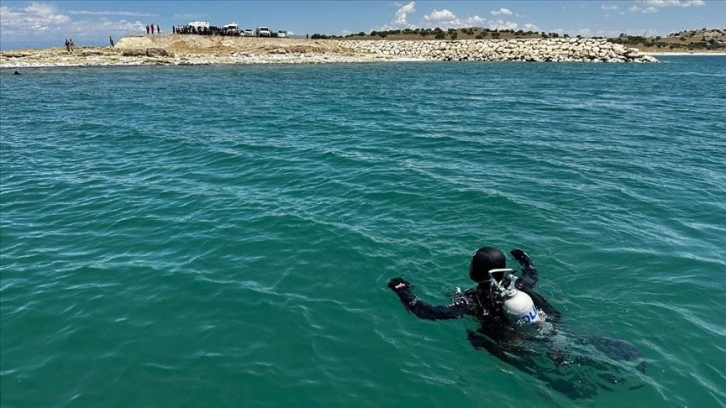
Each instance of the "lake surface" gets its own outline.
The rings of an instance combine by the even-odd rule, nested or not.
[[[30,69],[1,71],[0,172],[0,403],[4,407],[337,407],[594,406],[725,407],[726,399],[726,57],[661,57],[661,64],[396,63],[366,64]],[[637,347],[647,360],[647,372],[629,377],[638,386],[600,390],[595,397],[574,401],[537,378],[471,346],[465,330],[477,328],[474,320],[425,321],[407,313],[385,283],[397,275],[414,283],[421,299],[445,305],[455,287],[469,288],[468,264],[473,251],[484,245],[527,250],[541,273],[537,290],[563,314],[563,326],[573,332],[625,339]]]

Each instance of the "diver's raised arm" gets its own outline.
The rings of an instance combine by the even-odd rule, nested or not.
[[[469,309],[467,301],[463,299],[449,305],[433,306],[423,301],[414,295],[412,284],[401,278],[393,278],[388,283],[388,287],[395,292],[406,309],[421,319],[433,320],[454,319],[463,317]]]
[[[519,249],[515,249],[510,251],[511,255],[517,260],[521,267],[522,272],[523,284],[525,288],[529,289],[533,289],[536,284],[538,280],[538,273],[536,269],[528,255],[523,251]]]
[[[523,251],[519,249],[515,249],[510,252],[515,259],[519,262],[522,272],[522,285],[524,290],[532,299],[537,307],[546,313],[548,317],[551,321],[556,322],[561,319],[561,315],[544,297],[533,290],[535,285],[538,281],[538,272],[528,255]]]

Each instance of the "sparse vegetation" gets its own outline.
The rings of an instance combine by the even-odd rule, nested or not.
[[[726,30],[717,30],[702,29],[700,30],[695,30],[673,33],[664,38],[660,36],[653,37],[637,36],[632,36],[622,33],[616,38],[609,39],[610,42],[622,44],[631,47],[642,49],[658,51],[666,51],[670,50],[679,51],[726,51]]]

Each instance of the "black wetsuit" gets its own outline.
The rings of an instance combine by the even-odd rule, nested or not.
[[[394,278],[389,283],[389,287],[396,292],[406,309],[422,319],[435,320],[460,318],[468,315],[474,317],[481,323],[483,328],[491,326],[499,327],[506,323],[501,309],[501,305],[491,293],[490,282],[486,281],[479,283],[477,287],[465,291],[452,303],[447,305],[435,306],[429,304],[416,297],[410,284],[401,278]],[[531,297],[536,307],[545,313],[550,321],[557,322],[560,318],[560,314],[540,295],[533,290],[538,280],[538,273],[529,256],[523,251],[516,249],[510,252],[520,264],[522,271],[522,279],[518,282],[516,287]]]
[[[501,360],[542,380],[551,387],[575,399],[592,397],[598,389],[611,390],[612,384],[623,383],[625,376],[619,367],[613,366],[591,357],[590,350],[577,350],[580,345],[590,345],[614,361],[639,360],[642,356],[635,346],[623,340],[606,337],[572,335],[559,330],[560,314],[540,295],[533,291],[538,279],[538,273],[529,256],[523,251],[516,249],[510,252],[521,266],[522,279],[517,282],[516,288],[530,296],[537,308],[546,314],[545,321],[551,323],[547,332],[530,333],[510,324],[503,313],[500,301],[491,292],[490,282],[485,281],[459,295],[452,304],[438,306],[430,305],[416,296],[410,283],[401,278],[392,278],[387,285],[396,293],[406,309],[421,319],[433,320],[454,319],[470,316],[475,318],[480,325],[476,331],[467,328],[468,339],[476,349],[484,349]],[[563,336],[571,340],[566,348],[552,346],[547,339],[554,336]],[[588,368],[594,372],[573,372],[568,367]],[[636,369],[641,372],[645,372],[645,363],[641,362]]]

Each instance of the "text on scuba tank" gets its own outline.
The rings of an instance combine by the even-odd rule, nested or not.
[[[529,323],[537,319],[537,312],[536,308],[533,307],[528,314],[521,317],[517,320],[517,323]]]

